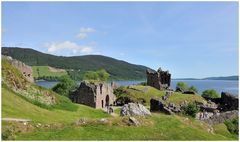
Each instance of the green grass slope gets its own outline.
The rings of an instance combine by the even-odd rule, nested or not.
[[[7,86],[3,85],[2,88],[2,118],[18,118],[29,119],[35,122],[50,123],[59,122],[64,123],[68,123],[73,122],[78,119],[82,117],[91,118],[98,118],[107,117],[108,115],[102,111],[98,110],[88,107],[81,105],[77,105],[76,103],[77,109],[76,111],[70,111],[58,109],[48,109],[42,108],[32,103],[27,101],[15,93],[10,89]],[[71,105],[70,103],[67,105]]]
[[[236,140],[238,137],[229,133],[226,134],[227,130],[226,127],[217,127],[215,132],[213,134],[207,132],[208,126],[204,123],[193,119],[180,116],[172,115],[167,115],[159,113],[153,113],[153,116],[146,118],[146,121],[152,122],[149,125],[137,127],[125,125],[121,126],[113,124],[102,124],[92,123],[82,126],[73,125],[75,124],[73,123],[81,118],[95,119],[106,118],[111,119],[115,119],[115,121],[121,121],[121,117],[111,117],[107,114],[100,110],[98,110],[85,106],[81,105],[77,105],[78,108],[76,112],[56,109],[51,109],[51,110],[39,107],[25,100],[21,97],[16,94],[10,89],[3,85],[2,90],[2,118],[16,118],[29,119],[33,121],[30,123],[41,123],[42,125],[56,123],[60,125],[60,127],[52,128],[34,128],[32,131],[23,133],[17,133],[15,137],[16,140]],[[4,122],[2,128],[9,127],[8,123]]]
[[[154,97],[160,98],[166,94],[166,91],[160,91],[157,89],[150,86],[134,85],[129,88],[130,87],[123,87],[124,92],[126,92],[123,95],[128,97],[135,102],[136,102],[143,99],[146,101],[146,105],[150,105],[150,99]],[[184,102],[185,100],[189,102],[193,102],[198,101],[196,102],[204,103],[206,102],[204,98],[199,95],[195,95],[183,94],[176,92],[174,92],[172,96],[171,95],[167,101],[168,102],[174,103],[176,104],[180,104]]]
[[[76,77],[75,79],[79,79],[77,76],[81,78],[83,74],[87,71],[92,70],[97,70],[101,68],[103,68],[111,75],[111,79],[126,79],[130,80],[143,79],[147,76],[145,72],[147,68],[147,67],[139,65],[131,64],[127,62],[104,56],[98,55],[94,55],[76,56],[70,57],[56,56],[39,52],[35,50],[31,49],[22,48],[18,48],[2,47],[2,54],[5,55],[10,56],[27,64],[27,65],[34,66],[49,66],[57,68],[68,69],[74,69],[75,71],[69,73],[72,77]],[[78,74],[80,75],[75,75]]]
[[[152,118],[146,118],[153,122],[153,124],[146,126],[137,127],[131,126],[125,126],[103,125],[91,124],[83,126],[76,126],[72,125],[66,126],[60,129],[55,130],[49,129],[38,129],[37,131],[30,133],[21,134],[16,138],[19,140],[79,140],[235,140],[238,138],[232,135],[228,136],[224,134],[223,135],[216,133],[212,134],[207,132],[208,126],[202,123],[189,119],[177,116],[172,116],[161,114],[153,114]]]
[[[20,72],[18,69],[13,66],[5,59],[3,59],[2,62],[2,87],[10,88],[12,92],[13,92],[27,101],[44,108],[52,109],[55,108],[68,110],[72,110],[72,111],[76,110],[76,106],[67,98],[59,95],[52,91],[53,90],[46,89],[35,84],[28,82]]]
[[[68,99],[50,91],[50,90],[39,87],[26,81],[16,69],[7,62],[3,60],[2,65],[2,118],[30,119],[32,121],[27,124],[19,122],[14,122],[2,121],[2,135],[4,139],[19,140],[237,140],[238,136],[227,133],[227,128],[221,125],[214,127],[214,132],[210,133],[206,130],[210,127],[206,124],[194,119],[182,116],[161,114],[162,113],[152,113],[152,116],[147,118],[135,117],[145,125],[137,127],[133,126],[129,126],[123,121],[128,117],[111,116],[101,110],[94,109],[83,105],[74,104]],[[25,95],[29,95],[33,97],[45,94],[45,93],[50,94],[56,97],[56,104],[51,105],[51,107],[43,107]],[[144,86],[135,86],[135,89],[142,89],[146,91],[145,93],[136,95],[144,95],[145,99],[150,99],[151,96],[161,96],[165,93],[150,87],[146,90]],[[86,124],[82,125],[76,125],[76,121],[82,118],[88,120]],[[105,118],[110,122],[106,123],[100,123],[99,120]],[[24,86],[28,88],[24,92],[23,90]],[[12,76],[8,78],[9,74]],[[128,90],[132,91],[133,89]]]

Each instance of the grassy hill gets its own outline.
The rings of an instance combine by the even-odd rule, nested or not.
[[[224,124],[213,126],[214,132],[212,133],[208,132],[209,126],[205,123],[188,117],[175,115],[168,115],[160,113],[152,113],[152,116],[148,117],[134,117],[144,124],[138,127],[134,126],[130,126],[125,122],[129,117],[112,116],[102,111],[78,104],[74,104],[66,98],[55,93],[50,90],[42,88],[26,81],[18,70],[12,66],[5,60],[2,60],[2,119],[5,118],[2,122],[2,138],[10,140],[237,140],[238,136],[230,134]],[[151,96],[162,96],[163,92],[148,86],[147,92],[141,94],[137,94],[137,98],[141,95],[147,99]],[[26,119],[32,120],[29,122],[24,122],[6,121],[7,118]],[[53,104],[48,104],[45,100],[44,96],[52,96],[55,100]],[[83,125],[77,125],[76,122],[80,119],[85,119]],[[182,97],[177,96],[172,100],[175,102],[181,101]],[[135,89],[146,90],[144,86],[136,86]],[[107,123],[102,123],[101,119],[107,119]],[[188,97],[184,95],[184,99],[188,99]],[[130,93],[133,89],[129,89]]]
[[[150,86],[134,85],[130,87],[121,87],[122,92],[121,96],[126,96],[131,100],[134,102],[139,102],[137,101],[145,100],[147,106],[148,105],[149,107],[150,103],[150,99],[153,97],[157,97],[160,98],[166,94],[166,91],[160,91],[155,88]],[[176,104],[180,104],[184,102],[186,100],[189,102],[193,102],[198,101],[196,102],[204,103],[206,102],[204,98],[199,95],[195,95],[183,94],[176,92],[175,91],[171,97],[170,96],[167,102],[170,102]]]
[[[32,66],[33,73],[33,77],[36,79],[44,79],[46,80],[47,78],[52,79],[52,78],[56,78],[60,77],[64,75],[67,75],[67,72],[66,71],[61,69],[61,70],[58,71],[57,69],[52,70],[51,71],[52,67],[46,66]]]
[[[49,66],[57,68],[59,68],[73,70],[68,72],[73,79],[81,79],[83,75],[86,71],[93,70],[97,70],[101,68],[103,68],[111,75],[111,79],[116,79],[137,80],[144,79],[146,76],[145,70],[146,72],[147,67],[140,65],[131,64],[127,62],[109,57],[98,55],[73,56],[71,57],[56,56],[48,54],[42,53],[38,51],[32,49],[22,48],[18,48],[2,47],[2,54],[5,55],[10,56],[27,64],[27,65],[34,66]]]
[[[205,123],[189,118],[173,115],[175,116],[158,113],[153,113],[153,116],[146,118],[137,118],[144,120],[148,125],[138,127],[132,126],[122,125],[122,117],[112,117],[100,110],[98,110],[82,105],[77,105],[78,107],[76,112],[55,109],[51,110],[41,108],[21,98],[7,88],[3,86],[2,95],[2,118],[18,118],[31,119],[32,121],[26,126],[34,126],[30,129],[23,132],[18,132],[14,134],[14,139],[19,140],[237,140],[237,136],[230,134],[224,124],[220,125],[214,126],[214,134],[207,132],[208,127]],[[12,123],[3,121],[2,126],[3,132],[5,132],[10,128],[15,128],[15,130],[24,127],[22,123]],[[82,118],[93,121],[83,126],[78,126],[73,123]],[[102,118],[107,118],[110,122],[106,124],[97,123]],[[42,127],[35,127],[40,123]],[[44,127],[49,125],[51,127]]]

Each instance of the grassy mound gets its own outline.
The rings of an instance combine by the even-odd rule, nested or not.
[[[56,122],[69,123],[74,121],[80,118],[80,117],[95,118],[107,117],[108,115],[100,110],[98,110],[88,107],[81,105],[74,104],[76,107],[76,111],[69,111],[61,109],[48,109],[42,108],[28,101],[27,101],[5,86],[3,84],[2,89],[2,117],[5,118],[19,118],[30,119],[35,122],[51,123]],[[71,103],[66,103],[65,107],[70,107],[68,106],[66,105],[71,105],[73,103],[69,102]]]
[[[206,100],[202,97],[199,95],[184,94],[176,92],[174,92],[174,94],[170,97],[169,98],[167,101],[167,102],[171,102],[177,104],[182,104],[185,100],[189,103],[190,102],[196,102],[194,101],[201,103],[206,103]]]
[[[8,90],[8,92],[11,92],[15,94],[29,102],[43,108],[51,109],[55,108],[73,111],[77,111],[77,107],[67,98],[63,96],[61,96],[50,90],[36,85],[27,81],[19,71],[19,70],[12,66],[6,59],[2,60],[2,84],[3,90]]]
[[[160,98],[166,94],[166,91],[161,91],[150,86],[134,85],[133,86],[127,87],[122,87],[123,93],[119,96],[125,96],[129,97],[132,101],[137,102],[140,100],[145,100],[147,106],[150,105],[150,99],[154,97]],[[172,96],[171,95],[167,101],[167,102],[171,102],[176,104],[180,104],[184,102],[185,100],[188,102],[194,102],[196,101],[202,103],[206,102],[204,98],[199,95],[195,95],[183,94],[176,92],[174,92]]]

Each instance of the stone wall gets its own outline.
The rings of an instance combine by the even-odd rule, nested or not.
[[[115,100],[116,100],[116,98],[114,94],[113,95],[113,90],[111,85],[106,83],[101,83],[97,86],[96,90],[97,94],[96,101],[96,108],[103,108],[110,105],[113,105]]]
[[[225,110],[238,110],[239,108],[239,102],[238,98],[234,96],[229,93],[225,92],[222,92],[221,94],[222,108],[223,112]]]
[[[102,83],[93,84],[85,82],[81,82],[80,86],[79,87],[70,97],[70,98],[73,102],[82,104],[95,108],[105,108],[106,106],[113,105],[116,98],[113,92],[112,86],[110,84]]]
[[[209,124],[214,125],[212,124],[217,124],[225,122],[226,120],[230,120],[234,118],[238,117],[238,110],[234,110],[232,111],[228,111],[220,113],[215,114],[210,117],[210,118],[203,120],[204,121],[208,123]]]
[[[163,71],[160,69],[162,68],[158,69],[158,71],[153,71],[148,69],[146,72],[147,76],[147,85],[148,85],[160,90],[168,89],[170,87],[171,79],[171,74],[167,71]]]
[[[238,104],[239,100],[238,97],[235,96],[231,94],[226,92],[222,92],[221,94],[221,98],[205,98],[206,100],[210,100],[210,101],[215,103],[218,104],[218,109],[221,111],[225,111],[238,110],[239,108],[239,102]]]
[[[7,56],[2,55],[3,60],[4,59],[7,59],[11,65],[12,65],[18,69],[29,82],[34,82],[33,76],[33,72],[31,67],[27,65],[20,61],[13,59],[11,58],[13,57]]]
[[[81,82],[80,86],[79,87],[70,97],[71,100],[75,103],[83,104],[88,106],[96,108],[94,107],[96,107],[95,103],[96,95],[96,91],[95,93],[96,86],[92,84],[89,84],[85,82]]]

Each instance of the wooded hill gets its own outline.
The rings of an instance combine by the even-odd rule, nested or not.
[[[110,79],[125,80],[140,80],[145,78],[146,77],[146,73],[145,72],[148,67],[144,67],[146,66],[132,64],[125,61],[119,60],[113,58],[100,55],[94,55],[74,56],[70,57],[58,56],[47,54],[31,49],[27,48],[11,47],[2,47],[2,54],[5,55],[10,56],[15,59],[19,60],[31,66],[49,66],[57,68],[66,69],[71,77],[72,78],[76,80],[82,79],[83,75],[86,71],[92,71],[97,70],[101,68],[104,68],[110,75]]]

